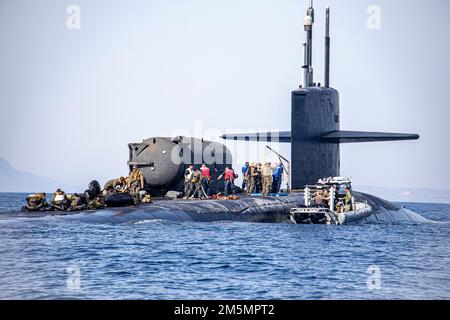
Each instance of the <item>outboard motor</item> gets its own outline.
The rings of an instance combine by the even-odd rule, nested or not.
[[[101,188],[99,182],[95,180],[94,180],[89,183],[88,188],[85,192],[84,194],[87,202],[95,198],[100,194],[101,190]]]

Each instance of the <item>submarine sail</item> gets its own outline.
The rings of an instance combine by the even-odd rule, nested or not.
[[[291,158],[292,189],[300,189],[309,184],[313,184],[321,178],[331,176],[340,176],[340,144],[344,143],[411,140],[419,139],[419,135],[414,134],[375,132],[340,131],[340,115],[339,92],[329,86],[330,70],[330,30],[329,26],[330,16],[330,7],[326,8],[325,43],[325,86],[320,86],[313,82],[312,52],[312,35],[314,20],[314,8],[311,0],[304,21],[304,28],[306,35],[306,40],[304,44],[304,64],[302,68],[302,85],[291,93],[291,131],[238,134],[227,134],[222,136],[223,139],[250,141],[291,143]]]

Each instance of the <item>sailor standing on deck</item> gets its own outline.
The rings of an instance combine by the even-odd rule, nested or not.
[[[275,168],[273,175],[272,192],[275,193],[279,193],[280,191],[282,179],[283,171],[283,167],[280,161]]]
[[[261,193],[263,185],[262,187],[262,164],[260,163],[259,162],[256,168],[255,185],[256,193]]]
[[[257,172],[257,167],[256,163],[253,162],[250,166],[247,172],[248,182],[249,184],[247,188],[247,192],[248,194],[252,194],[253,193],[255,189]]]
[[[233,169],[229,168],[229,166],[226,166],[225,169],[224,173],[219,176],[217,180],[220,180],[223,176],[224,178],[224,195],[227,196],[228,196],[229,194],[230,188],[233,195],[235,194],[235,188],[234,181],[236,177],[236,176]]]
[[[191,191],[194,190],[192,194],[191,198],[194,198],[197,194],[201,195],[201,191],[200,190],[202,185],[201,182],[202,178],[202,174],[199,168],[197,167],[192,174],[191,185]]]
[[[266,162],[268,163],[265,163],[262,169],[262,192],[263,196],[268,196],[270,192],[272,184],[272,170],[270,162]]]
[[[244,191],[247,186],[248,188],[248,173],[250,165],[248,160],[242,168],[242,175],[243,179],[242,184],[242,191]]]
[[[201,188],[200,197],[203,198],[203,197],[208,198],[210,194],[210,190],[211,178],[210,169],[205,165],[207,164],[203,163],[201,168],[200,168],[202,176],[201,184]]]
[[[186,200],[191,191],[192,187],[192,183],[193,165],[189,165],[185,171],[184,176],[185,180],[184,191],[185,198]]]

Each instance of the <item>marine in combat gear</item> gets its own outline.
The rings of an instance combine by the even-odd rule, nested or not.
[[[112,179],[107,181],[104,186],[103,190],[104,190],[103,194],[118,192],[125,192],[127,188],[127,180],[123,177],[119,177],[121,178]]]
[[[266,162],[262,168],[262,192],[263,196],[268,196],[271,190],[272,184],[272,171],[271,164],[270,162]]]
[[[70,205],[67,211],[81,211],[86,209],[87,207],[87,205],[83,203],[83,202],[80,196],[76,193],[74,193],[74,194],[70,196]]]
[[[200,168],[196,168],[194,172],[192,173],[191,184],[191,190],[193,190],[193,192],[191,196],[189,197],[194,198],[197,196],[200,196],[201,190],[200,192],[201,186],[202,174],[200,170]]]
[[[184,175],[184,193],[186,200],[189,195],[191,191],[192,187],[192,181],[193,167],[194,166],[190,165],[186,168]]]
[[[91,210],[95,210],[104,208],[105,207],[105,203],[104,198],[102,195],[98,195],[98,196],[88,201],[87,209]]]
[[[139,191],[144,190],[145,184],[144,176],[141,170],[135,165],[133,165],[133,169],[132,171],[126,180],[126,185],[128,189],[128,191],[133,198],[135,205],[137,205],[138,204],[140,200],[139,195]]]
[[[24,211],[41,211],[48,210],[48,204],[46,200],[46,194],[42,192],[34,194],[27,196],[26,198],[27,204],[27,206],[22,207],[23,212]]]
[[[67,196],[65,192],[60,189],[57,189],[52,198],[50,204],[50,209],[52,210],[63,211],[67,210],[70,206],[70,201]]]

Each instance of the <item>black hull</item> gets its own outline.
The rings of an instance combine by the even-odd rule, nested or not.
[[[39,217],[51,215],[61,216],[61,218],[80,221],[106,223],[120,223],[135,222],[147,220],[185,221],[198,222],[231,221],[269,223],[289,223],[290,209],[304,203],[303,194],[299,193],[294,193],[288,196],[272,197],[265,197],[245,196],[238,200],[156,200],[152,203],[118,208],[107,208],[100,210],[91,210],[80,212],[12,212],[0,215],[4,219],[16,217]],[[387,201],[371,195],[355,192],[355,199],[359,202],[367,202],[373,209],[373,214],[364,220],[373,222],[382,221],[403,221],[426,222],[424,218],[408,210],[399,207]]]
[[[289,215],[290,209],[296,206],[299,202],[303,201],[303,196],[299,194],[286,197],[244,197],[238,200],[184,200],[180,199],[172,200],[155,200],[153,203],[136,206],[119,208],[108,208],[100,211],[94,214],[87,212],[74,216],[67,217],[70,219],[116,223],[121,223],[146,220],[187,221],[198,222],[231,221],[269,223],[282,223],[289,222]]]

